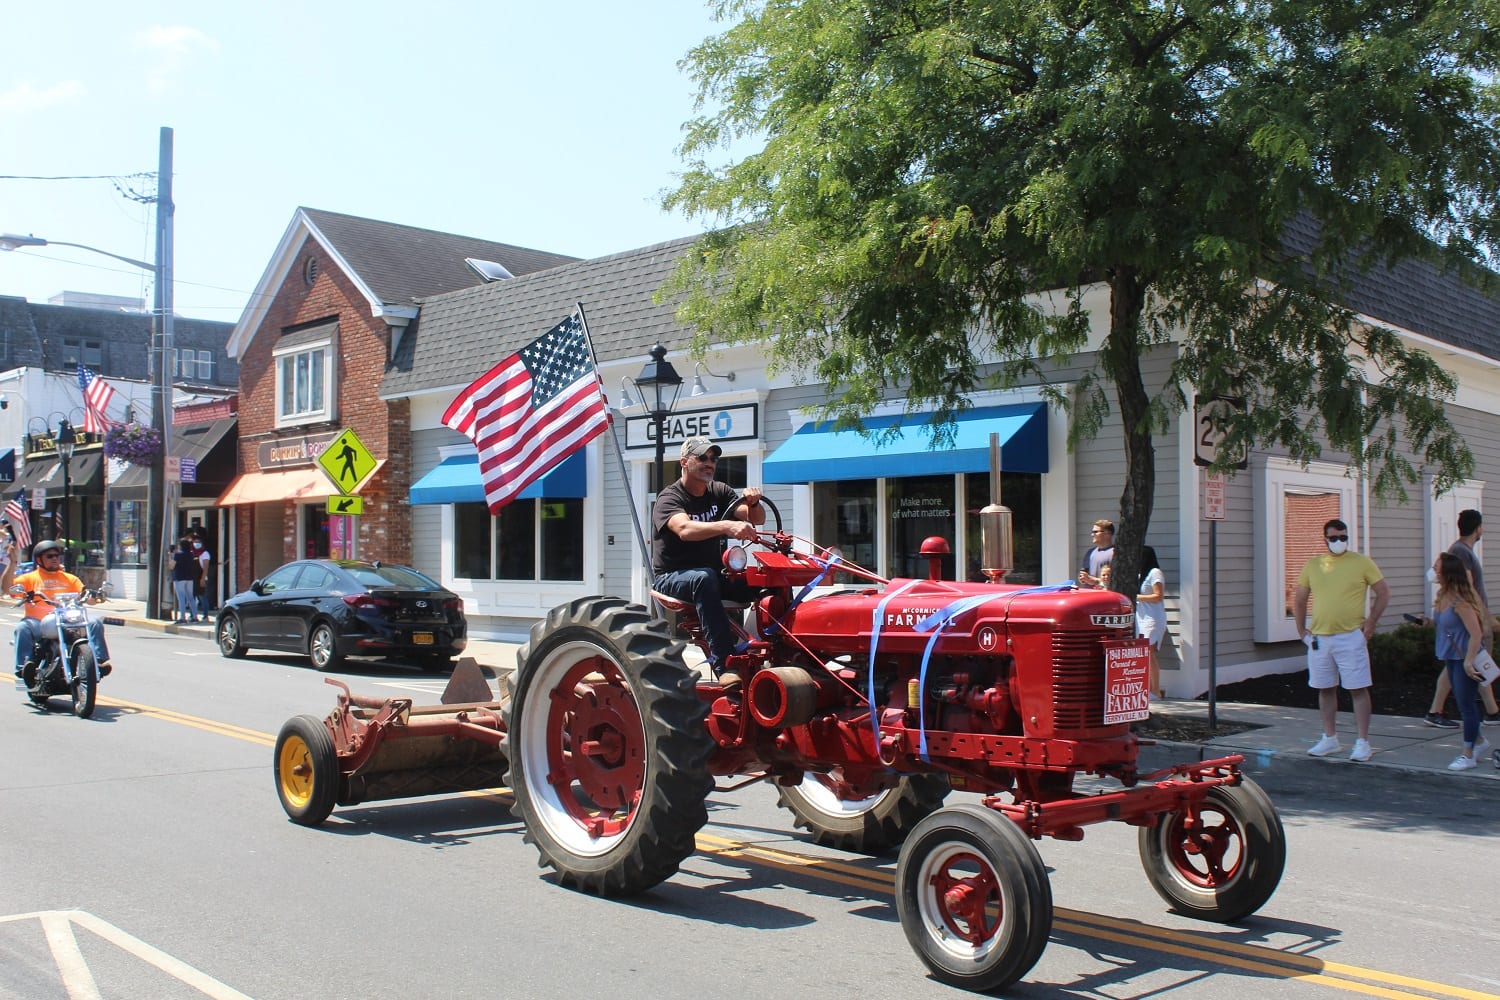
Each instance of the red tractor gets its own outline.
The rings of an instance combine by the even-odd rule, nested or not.
[[[730,691],[685,664],[683,635],[706,649],[691,608],[664,601],[680,618],[676,629],[644,607],[611,597],[583,598],[549,612],[520,651],[509,698],[489,704],[488,693],[444,696],[445,706],[413,708],[409,699],[364,699],[345,692],[328,720],[300,716],[285,725],[276,747],[277,788],[284,808],[298,823],[321,823],[334,804],[491,786],[503,772],[540,859],[568,886],[610,897],[642,892],[671,877],[692,852],[717,777],[773,780],[785,805],[818,842],[869,854],[900,844],[896,904],[908,940],[935,976],[947,984],[988,991],[1016,981],[1034,965],[1049,939],[1053,909],[1047,873],[1033,839],[1079,840],[1087,824],[1116,819],[1139,827],[1139,850],[1148,879],[1174,910],[1213,921],[1235,921],[1264,905],[1279,883],[1285,860],[1284,831],[1271,801],[1239,771],[1236,755],[1139,775],[1131,719],[1145,716],[1144,654],[1128,599],[1109,591],[939,580],[946,542],[928,539],[929,578],[884,580],[784,531],[775,505],[764,500],[776,520],[750,552],[732,547],[725,562],[760,591],[739,651],[728,664],[744,681]],[[986,566],[1007,563],[1008,530],[993,557],[986,521]],[[1075,790],[1079,773],[1106,779],[1106,791]],[[951,789],[977,794],[961,805],[942,806]]]

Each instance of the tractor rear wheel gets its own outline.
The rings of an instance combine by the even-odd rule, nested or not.
[[[1282,824],[1271,800],[1255,783],[1246,778],[1237,786],[1215,786],[1199,803],[1194,824],[1183,811],[1160,814],[1156,826],[1138,831],[1139,851],[1149,882],[1174,910],[1194,918],[1218,922],[1232,922],[1261,908],[1279,884],[1286,858],[1286,843]]]
[[[643,608],[615,598],[593,597],[555,608],[535,626],[518,656],[514,693],[507,710],[509,781],[526,827],[526,839],[538,847],[540,865],[554,867],[563,885],[610,897],[639,893],[672,876],[695,847],[695,834],[707,822],[706,797],[714,784],[707,764],[716,745],[704,725],[708,707],[696,695],[696,678],[682,663],[683,647]]]
[[[917,825],[901,850],[896,877],[898,915],[909,943],[939,982],[973,991],[991,991],[1014,982],[1033,967],[1047,943],[1053,919],[1052,898],[1046,868],[1033,844],[1010,819],[981,805],[968,803],[938,810]]]
[[[951,788],[944,775],[910,775],[900,778],[895,786],[863,797],[843,783],[836,771],[828,774],[807,772],[799,785],[779,788],[779,804],[792,812],[798,826],[808,829],[817,843],[852,852],[874,855],[901,844],[916,824],[941,806]]]

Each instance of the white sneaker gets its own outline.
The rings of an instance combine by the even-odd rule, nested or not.
[[[1368,741],[1364,739],[1356,739],[1349,758],[1351,761],[1360,762],[1368,761],[1372,755],[1372,749]]]
[[[1491,749],[1492,745],[1488,739],[1481,734],[1479,741],[1473,748],[1476,757],[1485,753]]]
[[[1461,771],[1475,768],[1477,764],[1476,760],[1471,757],[1460,755],[1448,766],[1448,770]]]
[[[1336,735],[1329,736],[1325,735],[1307,751],[1310,756],[1323,757],[1336,752],[1340,749],[1340,743]]]

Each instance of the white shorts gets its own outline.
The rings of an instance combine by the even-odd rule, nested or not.
[[[1370,687],[1372,683],[1371,669],[1367,644],[1361,628],[1347,633],[1312,636],[1317,648],[1309,648],[1307,655],[1310,687],[1320,690],[1342,686],[1347,690],[1357,690]]]

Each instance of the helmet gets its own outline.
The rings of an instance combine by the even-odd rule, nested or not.
[[[63,552],[63,546],[58,542],[54,540],[45,540],[36,544],[32,550],[32,557],[33,561],[39,560],[42,554],[50,551]]]

